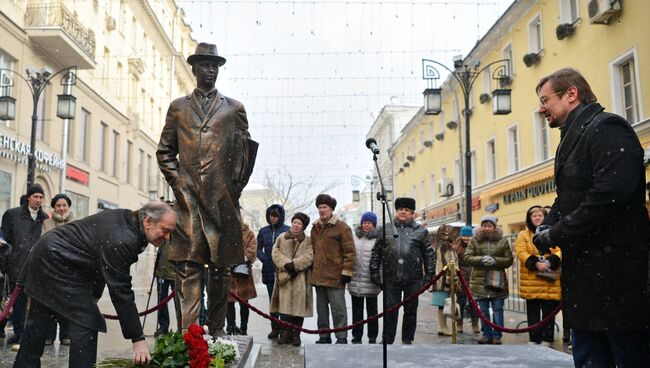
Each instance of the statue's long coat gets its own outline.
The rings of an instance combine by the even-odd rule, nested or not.
[[[242,103],[217,93],[206,115],[202,110],[195,92],[187,96],[174,100],[169,107],[157,152],[158,165],[174,193],[178,220],[168,258],[173,261],[192,261],[204,264],[211,262],[218,268],[244,262],[239,201],[240,195],[252,172],[258,144],[250,139],[246,113]]]

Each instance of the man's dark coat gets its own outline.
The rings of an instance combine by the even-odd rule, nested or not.
[[[210,262],[219,267],[242,263],[244,259],[239,200],[242,191],[252,173],[258,144],[250,139],[246,112],[242,104],[217,92],[207,114],[202,111],[196,91],[189,95],[175,100],[169,106],[157,153],[158,164],[167,181],[173,190],[175,198],[175,208],[178,214],[177,226],[172,238],[172,245],[169,252],[169,259],[173,261],[191,261],[204,264]]]
[[[41,235],[43,222],[48,218],[47,214],[39,208],[35,221],[32,218],[27,203],[25,205],[7,210],[2,218],[2,229],[6,242],[12,245],[12,252],[6,263],[6,271],[12,283],[17,281],[20,273],[26,262],[30,251]]]
[[[106,324],[95,301],[101,297],[105,284],[108,288],[112,302],[117,312],[124,337],[130,339],[139,337],[143,334],[131,285],[130,266],[138,260],[138,256],[146,247],[148,243],[137,211],[120,209],[105,211],[59,227],[45,233],[33,248],[28,260],[24,286],[25,293],[65,318],[90,329],[106,332]]]
[[[555,180],[557,188],[557,197],[548,216],[542,223],[552,225],[550,235],[552,242],[562,249],[562,274],[561,279],[564,317],[571,327],[591,331],[619,331],[645,329],[650,326],[650,305],[648,301],[648,262],[650,223],[645,205],[645,172],[643,164],[643,151],[637,136],[629,123],[619,116],[605,112],[597,102],[587,105],[581,104],[570,113],[562,129],[562,138],[556,153],[555,164]]]

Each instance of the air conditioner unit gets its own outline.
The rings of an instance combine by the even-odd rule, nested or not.
[[[448,179],[446,178],[445,178],[438,181],[438,194],[443,197],[449,197],[453,196],[454,192],[454,187],[453,183],[450,183]]]
[[[588,14],[590,18],[590,23],[603,24],[607,24],[611,22],[614,18],[619,16],[621,11],[621,5],[619,0],[590,0],[588,4]]]

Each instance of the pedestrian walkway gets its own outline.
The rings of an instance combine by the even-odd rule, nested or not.
[[[259,348],[255,368],[301,368],[305,366],[304,344],[314,344],[319,335],[302,334],[303,347],[299,348],[289,345],[278,345],[275,340],[269,340],[266,336],[270,330],[270,322],[251,312],[248,330],[248,334],[253,337],[256,352]],[[426,292],[419,297],[418,324],[414,344],[437,345],[451,345],[451,337],[438,337],[436,323],[436,311],[429,303],[430,294]],[[98,356],[99,361],[107,357],[131,357],[131,341],[123,339],[118,321],[107,320],[108,333],[99,335]],[[53,346],[46,347],[42,362],[42,368],[58,368],[67,366],[68,348],[56,342]],[[0,368],[11,367],[15,356],[4,340],[0,340]],[[503,341],[504,345],[501,349],[508,351],[508,345],[525,345],[528,341],[528,334],[504,334]],[[268,311],[268,300],[266,288],[261,284],[256,284],[258,297],[250,302],[264,311]],[[148,344],[152,350],[154,342],[153,335],[156,327],[156,313],[147,316],[145,328]],[[475,344],[479,336],[471,334],[471,325],[466,318],[464,327],[465,333],[458,335],[458,344]],[[515,328],[522,321],[526,320],[525,314],[505,311],[505,326]],[[99,305],[103,313],[116,314],[106,291]],[[145,310],[147,298],[146,292],[138,292],[136,298],[139,310]],[[316,316],[305,319],[304,328],[316,329]],[[561,331],[556,331],[554,349],[562,351]],[[401,318],[398,325],[396,342],[400,342],[401,330]],[[348,316],[351,316],[351,302],[347,294]],[[363,338],[363,345],[356,346],[361,349],[367,344],[367,338]],[[173,305],[169,304],[173,324]],[[556,323],[561,326],[561,314]],[[237,304],[237,314],[239,322],[239,308]],[[7,329],[7,335],[11,335],[11,330]],[[382,322],[380,319],[380,337]],[[381,310],[381,294],[379,301]],[[348,333],[348,340],[352,335]]]

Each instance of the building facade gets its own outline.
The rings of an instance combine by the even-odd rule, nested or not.
[[[31,128],[33,101],[29,86],[19,76],[26,77],[25,69],[57,71],[72,66],[77,66],[76,81],[71,94],[76,97],[75,119],[64,121],[56,116],[57,95],[63,93],[59,75],[54,76],[44,90],[37,105],[36,148],[37,165],[35,182],[43,185],[45,192],[44,208],[49,211],[49,197],[64,191],[72,198],[75,217],[82,217],[109,208],[137,208],[150,199],[169,198],[168,190],[157,164],[155,154],[167,107],[173,99],[191,92],[194,78],[184,58],[194,50],[196,44],[182,12],[173,1],[6,1],[0,3],[0,28],[5,36],[0,47],[0,67],[14,72],[2,72],[3,79],[11,78],[14,85],[4,92],[16,99],[16,120],[0,122],[0,212],[18,205],[20,196],[26,191],[27,165]]]
[[[644,148],[650,147],[650,123],[647,112],[650,107],[650,43],[644,40],[645,21],[643,15],[650,11],[650,3],[639,0],[622,1],[597,1],[559,0],[555,1],[515,1],[462,62],[477,71],[494,61],[505,59],[511,80],[508,86],[512,91],[512,112],[506,115],[493,115],[491,94],[499,82],[493,78],[496,68],[490,67],[479,74],[470,94],[471,123],[470,132],[472,199],[472,216],[475,221],[488,211],[497,216],[506,233],[516,233],[524,228],[525,211],[532,205],[552,205],[555,195],[553,176],[554,154],[560,138],[558,129],[549,129],[545,120],[537,111],[539,103],[534,88],[540,78],[562,67],[569,66],[579,69],[589,82],[600,103],[609,111],[626,117],[637,133]],[[410,122],[391,150],[396,194],[414,196],[418,201],[418,212],[422,221],[430,226],[456,220],[464,220],[465,125],[463,96],[456,82],[450,77],[442,85],[442,112],[437,115],[424,115]]]

